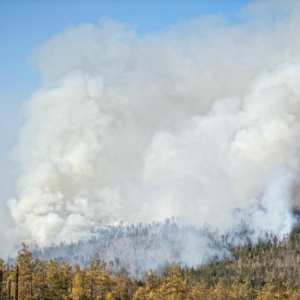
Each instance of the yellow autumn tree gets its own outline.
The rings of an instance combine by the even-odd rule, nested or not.
[[[229,291],[225,285],[222,281],[219,281],[215,288],[211,289],[210,295],[212,296],[212,299],[217,300],[229,300]]]
[[[115,299],[120,299],[124,300],[129,298],[128,291],[130,283],[130,281],[126,272],[117,272],[114,278],[114,280],[112,284],[112,294]]]
[[[90,265],[87,272],[87,289],[88,291],[87,296],[91,299],[104,299],[106,295],[107,294],[111,292],[111,289],[112,281],[110,277],[111,271],[106,267],[106,263],[96,258],[94,258],[90,260]]]
[[[283,300],[285,299],[289,299],[289,292],[287,287],[282,276],[280,275],[276,277],[274,277],[274,276],[267,280],[266,284],[265,285],[262,290],[258,293],[257,300],[268,300],[279,299]]]
[[[172,267],[168,273],[165,281],[162,285],[160,289],[160,292],[164,299],[177,300],[181,300],[186,299],[187,295],[187,288],[186,283],[182,277],[179,267],[175,266],[173,267]]]
[[[206,287],[206,283],[202,281],[199,282],[199,281],[194,280],[189,283],[189,286],[188,295],[187,299],[194,300],[206,300],[207,298]]]
[[[2,299],[6,296],[5,294],[5,290],[4,288],[6,280],[7,274],[6,269],[6,265],[4,261],[5,260],[0,259],[0,299]]]
[[[32,299],[33,297],[33,273],[34,269],[33,258],[32,254],[29,249],[29,246],[23,243],[22,242],[22,247],[20,251],[18,251],[18,255],[16,261],[15,267],[15,271],[16,273],[18,268],[18,299],[27,300]],[[15,288],[15,293],[16,293],[16,289]],[[15,280],[16,282],[16,277]]]
[[[43,261],[38,258],[37,257],[34,261],[34,271],[32,275],[33,296],[33,299],[44,299],[45,294],[47,286],[46,285],[46,268],[47,262]]]
[[[61,264],[55,260],[51,260],[47,263],[46,270],[46,279],[45,298],[50,299],[71,299],[71,295],[72,273],[72,268],[68,263],[64,262]]]
[[[72,295],[74,300],[80,300],[86,297],[87,297],[86,274],[84,270],[82,270],[78,264],[76,264],[74,274],[72,286]]]
[[[114,300],[112,293],[110,293],[110,292],[106,294],[105,299],[106,300]]]
[[[148,295],[147,291],[145,287],[139,287],[136,291],[134,295],[134,300],[146,300],[148,299]]]

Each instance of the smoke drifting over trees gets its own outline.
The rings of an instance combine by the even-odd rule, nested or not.
[[[279,236],[290,232],[294,224],[292,208],[298,205],[300,117],[300,45],[298,34],[300,23],[298,1],[258,1],[248,6],[242,23],[232,25],[217,17],[201,18],[177,25],[167,31],[140,37],[133,29],[116,21],[106,20],[97,25],[85,24],[58,34],[37,50],[33,58],[43,77],[43,86],[27,101],[25,122],[14,154],[20,167],[17,199],[11,199],[8,203],[16,225],[14,231],[16,238],[44,246],[52,242],[78,240],[86,235],[86,229],[98,225],[100,220],[104,224],[162,221],[173,216],[186,224],[201,226],[205,224],[227,230],[234,229],[242,218],[249,226],[275,232]],[[270,18],[269,10],[278,18]]]
[[[141,276],[151,269],[154,270],[161,270],[165,267],[175,264],[184,267],[193,267],[208,263],[214,260],[226,257],[231,257],[229,246],[224,242],[224,236],[220,238],[217,232],[212,232],[205,228],[198,229],[194,227],[179,225],[169,220],[164,223],[141,224],[126,226],[107,226],[94,229],[90,234],[90,238],[84,241],[79,241],[75,243],[53,245],[42,248],[36,247],[33,252],[35,256],[45,260],[54,259],[71,263],[72,265],[79,264],[83,267],[87,268],[89,264],[89,260],[96,257],[106,262],[109,267],[116,272],[125,269],[136,276]],[[235,238],[240,243],[251,239],[253,235],[246,233],[239,233],[231,234],[227,233],[227,237],[233,245]]]

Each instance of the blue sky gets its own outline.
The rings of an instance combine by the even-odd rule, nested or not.
[[[1,140],[0,149],[0,210],[6,210],[6,200],[14,194],[14,177],[13,166],[8,159],[11,149],[16,142],[18,130],[21,123],[21,108],[24,101],[39,85],[40,81],[38,73],[30,63],[30,57],[32,52],[55,34],[73,26],[84,23],[97,23],[102,18],[111,18],[130,25],[135,28],[139,35],[143,35],[154,32],[166,30],[171,26],[179,22],[189,20],[204,15],[222,15],[232,23],[239,22],[239,13],[248,0],[156,0],[149,1],[145,0],[135,1],[76,0],[72,1],[60,0],[34,0],[30,1],[24,0],[0,0],[0,35],[1,39],[0,72],[0,105],[1,109],[0,128],[0,136]]]
[[[0,80],[0,98],[10,98],[9,106],[13,105],[12,100],[18,106],[20,100],[27,96],[29,92],[37,86],[39,81],[38,75],[30,65],[30,55],[34,49],[57,33],[71,26],[83,23],[97,23],[102,17],[108,17],[129,24],[135,28],[140,35],[163,30],[181,21],[191,19],[203,15],[214,14],[223,15],[234,23],[238,18],[238,14],[243,5],[250,1],[244,0],[215,0],[211,1],[205,0],[186,0],[118,1],[92,0],[82,1],[78,0],[73,1],[69,0],[56,1],[44,0],[40,1],[34,0],[30,1],[22,0],[1,0],[0,5],[0,33],[1,37]]]

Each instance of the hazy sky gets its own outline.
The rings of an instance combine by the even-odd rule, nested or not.
[[[215,0],[211,1],[205,0],[189,0],[126,1],[106,1],[100,0],[70,1],[62,0],[51,1],[1,0],[0,5],[0,34],[1,38],[0,73],[0,104],[1,109],[0,128],[0,136],[1,140],[0,147],[0,208],[2,212],[2,227],[9,219],[6,203],[7,199],[14,195],[15,188],[14,171],[15,166],[10,162],[11,150],[16,142],[18,130],[21,124],[22,106],[25,100],[39,85],[40,79],[38,73],[30,62],[31,55],[34,50],[57,33],[82,23],[91,23],[96,24],[103,18],[111,18],[130,25],[141,35],[150,34],[154,32],[166,30],[176,24],[204,15],[221,15],[230,22],[239,22],[240,13],[247,0]]]
[[[95,1],[90,0],[84,1],[74,0],[51,1],[1,0],[0,5],[1,39],[1,49],[0,92],[1,98],[19,99],[27,95],[37,84],[38,76],[30,66],[29,62],[32,51],[55,34],[67,28],[84,23],[97,23],[102,18],[112,18],[130,25],[140,34],[146,34],[167,29],[181,21],[189,20],[201,15],[215,14],[223,16],[234,22],[238,19],[238,13],[247,0],[216,0],[212,1],[202,0],[193,1],[189,0],[139,1],[105,1],[101,0]]]

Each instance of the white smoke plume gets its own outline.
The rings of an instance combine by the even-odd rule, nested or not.
[[[43,246],[53,242],[76,240],[85,236],[85,229],[98,224],[118,224],[122,219],[126,222],[162,221],[173,216],[185,223],[200,226],[205,224],[222,229],[233,229],[241,218],[251,226],[283,235],[291,230],[293,223],[292,208],[298,204],[297,198],[300,166],[300,41],[298,35],[300,24],[300,10],[297,2],[281,1],[257,1],[245,9],[243,22],[233,25],[217,17],[201,18],[174,26],[168,31],[140,37],[133,29],[114,21],[105,20],[98,25],[86,24],[72,28],[55,36],[35,53],[34,60],[44,80],[43,86],[27,101],[25,122],[15,153],[20,169],[17,198],[8,202],[16,226],[15,233],[23,239]]]

